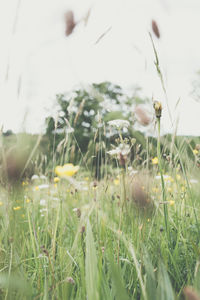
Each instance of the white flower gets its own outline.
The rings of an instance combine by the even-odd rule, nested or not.
[[[118,128],[126,128],[130,126],[130,125],[129,121],[125,120],[117,119],[116,120],[112,120],[108,122],[108,125],[111,126]]]
[[[163,175],[163,179],[168,180],[172,179],[171,178],[171,176],[167,175]],[[154,177],[159,180],[160,178],[161,180],[161,175],[158,175]]]
[[[38,186],[38,189],[45,189],[49,188],[49,185],[47,184],[42,184]]]
[[[39,176],[35,174],[31,177],[31,180],[35,180],[39,179]]]
[[[66,133],[70,134],[68,133],[73,133],[74,132],[74,128],[70,127],[68,127],[67,129],[66,127],[66,131],[65,129]]]
[[[198,180],[194,179],[190,179],[190,183],[198,183]]]
[[[119,146],[114,149],[107,152],[109,155],[113,156],[117,155],[118,157],[121,153],[121,155],[126,156],[130,153],[130,146],[126,144],[120,144]]]
[[[112,156],[119,155],[120,154],[120,150],[117,148],[112,150],[111,150],[107,152],[108,154]]]
[[[43,206],[47,205],[46,204],[46,200],[45,199],[41,199],[40,201],[40,205]]]

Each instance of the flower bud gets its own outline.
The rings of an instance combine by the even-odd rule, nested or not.
[[[153,105],[155,112],[156,118],[160,118],[162,113],[162,106],[160,102],[158,101],[154,101]]]

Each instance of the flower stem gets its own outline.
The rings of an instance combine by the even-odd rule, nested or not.
[[[162,195],[162,200],[164,204],[164,210],[165,226],[167,234],[168,234],[168,210],[166,198],[165,183],[164,184],[163,171],[162,166],[161,153],[160,136],[160,118],[157,118],[158,130],[157,150],[158,162],[159,170],[161,177]]]

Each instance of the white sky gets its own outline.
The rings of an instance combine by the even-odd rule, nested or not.
[[[192,88],[191,84],[195,77],[195,73],[200,69],[200,37],[198,31],[200,27],[200,0],[194,0],[75,0],[71,1],[57,0],[0,0],[0,35],[1,39],[0,56],[0,124],[4,124],[4,129],[21,130],[24,123],[27,131],[32,132],[39,132],[42,128],[44,118],[51,111],[54,104],[55,94],[67,91],[77,85],[108,80],[126,87],[137,85],[141,86],[145,95],[162,101],[164,106],[163,119],[165,132],[171,131],[171,127],[163,93],[155,68],[153,51],[148,32],[151,28],[151,20],[155,19],[159,26],[161,34],[161,40],[154,38],[166,84],[169,101],[174,121],[179,116],[179,122],[178,133],[200,135],[200,103],[195,102],[190,95]],[[72,35],[66,39],[64,32],[63,14],[69,9],[73,9],[77,20],[83,17],[87,12],[91,8],[91,15],[87,26],[79,24]],[[104,38],[95,46],[95,42],[102,33],[111,26],[113,27]],[[175,105],[180,97],[181,101],[175,111]]]

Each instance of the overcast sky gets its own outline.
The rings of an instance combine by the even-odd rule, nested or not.
[[[193,81],[196,77],[196,73],[200,68],[200,37],[198,31],[200,27],[200,0],[194,0],[75,0],[71,1],[57,0],[0,0],[0,34],[1,38],[0,57],[0,124],[3,124],[5,129],[12,129],[16,131],[23,129],[22,123],[29,132],[41,132],[43,124],[44,117],[48,115],[54,104],[55,94],[68,91],[78,84],[84,85],[88,83],[108,80],[121,85],[125,88],[136,85],[142,86],[142,94],[162,101],[164,106],[163,123],[165,132],[172,131],[161,85],[155,69],[153,51],[148,32],[151,30],[151,20],[155,19],[159,26],[161,34],[160,40],[154,38],[166,84],[170,107],[175,121],[179,117],[178,133],[200,135],[199,117],[200,113],[200,104],[193,99],[191,95]],[[77,26],[73,34],[67,38],[64,34],[65,30],[63,19],[64,14],[69,8],[74,11],[76,20],[80,20],[91,7],[91,12],[87,26],[81,23]],[[112,28],[99,43],[95,44],[100,35],[110,27]],[[179,98],[179,106],[174,109]]]

